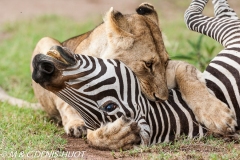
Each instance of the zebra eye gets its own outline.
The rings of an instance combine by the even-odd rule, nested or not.
[[[103,107],[103,110],[107,112],[111,112],[115,110],[118,106],[114,103],[108,103],[107,105]]]

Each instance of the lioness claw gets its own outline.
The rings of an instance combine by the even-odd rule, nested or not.
[[[79,138],[86,135],[87,133],[87,129],[83,122],[84,121],[73,120],[75,121],[71,121],[67,123],[64,127],[66,134],[71,137],[75,137]]]

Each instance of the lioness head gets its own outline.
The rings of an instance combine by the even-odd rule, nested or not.
[[[147,97],[149,99],[154,101],[165,100],[168,98],[168,91],[165,74],[165,70],[169,57],[165,48],[162,36],[161,31],[158,25],[158,16],[153,6],[147,3],[142,3],[136,10],[137,13],[135,14],[124,15],[117,11],[115,11],[111,8],[106,14],[104,21],[106,32],[108,44],[108,50],[104,54],[103,58],[111,58],[120,60],[133,70],[140,82],[142,91]]]

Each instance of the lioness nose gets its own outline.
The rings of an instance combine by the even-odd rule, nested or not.
[[[168,94],[164,95],[166,96],[162,96],[156,95],[154,92],[155,101],[160,102],[162,102],[168,99]]]

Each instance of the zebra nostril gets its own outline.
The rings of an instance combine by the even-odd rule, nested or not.
[[[53,64],[49,62],[42,62],[40,65],[39,69],[40,71],[45,73],[48,74],[52,74],[53,73],[55,68]]]

